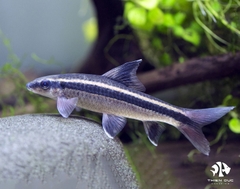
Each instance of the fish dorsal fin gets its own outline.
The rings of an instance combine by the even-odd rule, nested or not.
[[[159,123],[152,121],[145,121],[143,122],[145,131],[150,141],[153,145],[157,146],[159,138],[160,138],[161,133],[165,130],[165,126]]]
[[[76,107],[77,105],[78,99],[77,97],[68,99],[64,97],[58,97],[57,102],[57,108],[59,112],[64,118],[68,118],[69,116]]]
[[[108,137],[113,138],[122,130],[126,123],[126,118],[104,113],[103,115],[102,122],[103,128]]]
[[[144,92],[145,91],[145,87],[144,86],[138,79],[136,75],[136,71],[138,67],[142,60],[143,59],[141,59],[133,61],[129,62],[128,62],[109,71],[102,75],[116,81],[136,90]]]

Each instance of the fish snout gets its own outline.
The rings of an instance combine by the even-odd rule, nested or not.
[[[34,90],[33,89],[33,85],[32,82],[30,82],[26,84],[26,88],[30,91]]]

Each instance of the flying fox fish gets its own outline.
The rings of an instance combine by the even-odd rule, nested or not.
[[[204,109],[188,109],[175,106],[149,95],[144,93],[145,89],[143,85],[138,79],[136,75],[136,71],[142,59],[126,63],[111,70],[102,75],[81,74],[77,73],[53,75],[38,78],[27,84],[26,86],[29,91],[57,100],[57,108],[60,114],[65,118],[69,116],[75,108],[79,107],[103,114],[102,121],[103,128],[108,137],[113,138],[122,130],[126,123],[126,118],[136,119],[142,121],[147,135],[150,141],[153,145],[157,146],[158,140],[161,134],[166,127],[158,122],[166,123],[175,127],[201,152],[206,155],[209,155],[210,150],[208,141],[203,134],[201,128],[206,125],[211,123],[217,120],[233,109],[235,107],[220,107]]]

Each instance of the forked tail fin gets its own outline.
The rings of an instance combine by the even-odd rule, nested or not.
[[[193,145],[201,152],[206,155],[209,155],[210,150],[209,143],[202,132],[201,128],[206,125],[211,123],[219,119],[233,109],[235,107],[216,107],[218,108],[199,109],[193,110],[195,109],[185,109],[186,116],[192,120],[195,124],[193,125],[189,125],[183,124],[178,127],[178,128]]]

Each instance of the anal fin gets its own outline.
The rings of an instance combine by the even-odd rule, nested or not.
[[[113,138],[123,129],[126,123],[126,118],[104,113],[103,115],[102,122],[103,128],[108,137]]]
[[[165,130],[165,126],[157,122],[151,121],[145,121],[143,122],[145,131],[151,143],[156,146],[158,145],[158,141],[162,132]]]

